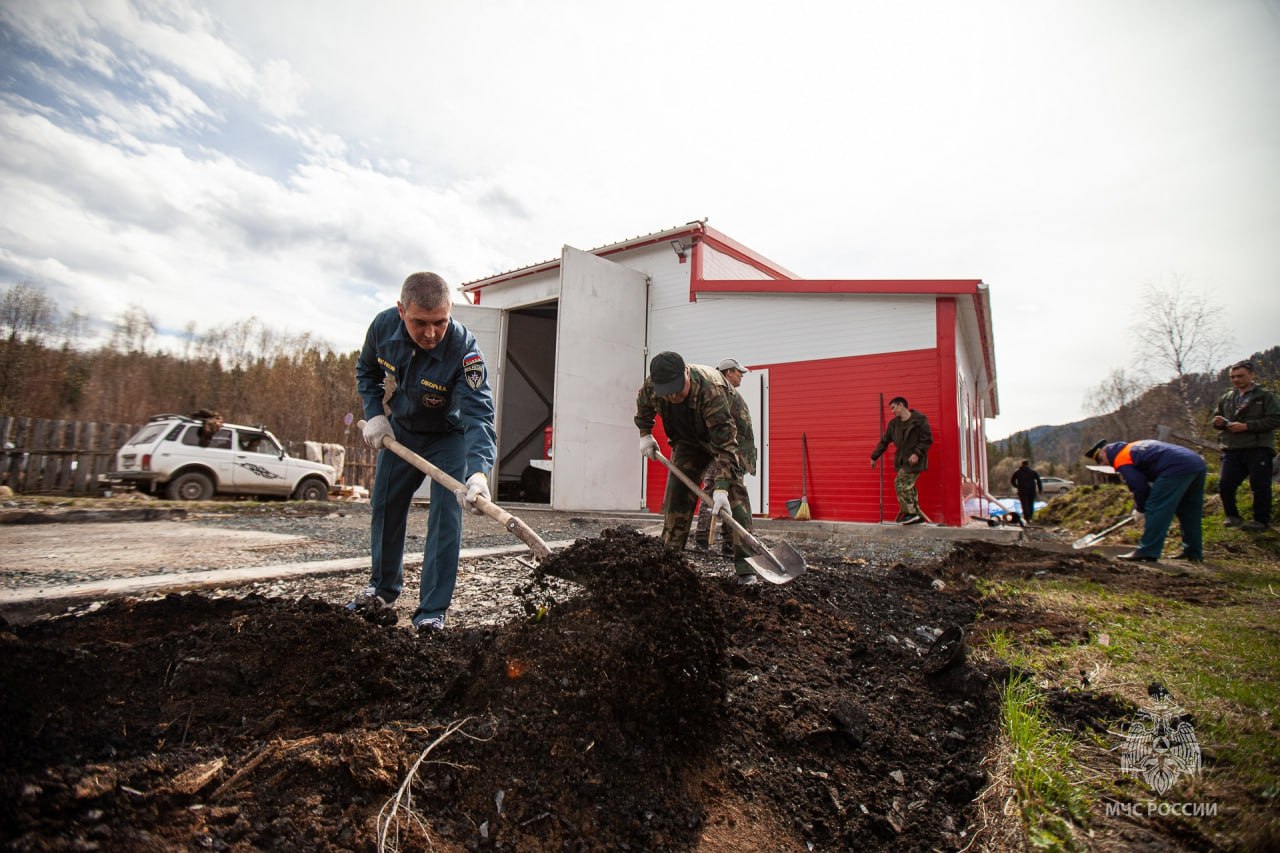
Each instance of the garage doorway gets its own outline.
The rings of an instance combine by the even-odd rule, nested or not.
[[[507,311],[507,344],[502,369],[502,396],[499,406],[500,456],[497,467],[499,503],[549,503],[551,498],[551,428],[553,423],[556,341],[559,316],[558,301],[552,301]]]

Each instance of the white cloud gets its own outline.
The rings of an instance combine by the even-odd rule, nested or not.
[[[1280,16],[1259,5],[1191,2],[953,3],[655,3],[633,8],[584,2],[452,4],[218,0],[197,5],[156,0],[13,0],[0,6],[0,27],[23,51],[0,61],[7,83],[0,109],[0,267],[46,282],[104,319],[140,302],[168,328],[219,325],[255,314],[269,324],[355,347],[373,310],[389,303],[406,272],[430,267],[459,282],[554,257],[565,242],[585,249],[700,217],[799,274],[817,277],[981,277],[991,285],[1003,414],[990,434],[1080,418],[1083,391],[1134,357],[1125,333],[1143,283],[1175,273],[1221,293],[1241,352],[1273,345],[1280,271]]]

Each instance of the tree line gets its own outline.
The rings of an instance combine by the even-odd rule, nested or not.
[[[157,348],[157,322],[141,308],[133,305],[114,320],[106,342],[91,348],[85,346],[87,324],[81,314],[62,315],[41,287],[25,282],[12,285],[0,296],[0,413],[34,418],[137,424],[158,413],[190,414],[201,408],[218,410],[228,422],[265,425],[284,440],[308,440],[348,444],[356,429],[343,423],[349,411],[358,420],[362,408],[353,377],[357,351],[340,353],[309,335],[282,335],[254,317],[199,333],[190,324],[177,353]]]

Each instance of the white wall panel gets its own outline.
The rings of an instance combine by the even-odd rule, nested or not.
[[[716,250],[704,243],[701,247],[702,255],[702,275],[704,279],[712,280],[721,279],[750,280],[768,280],[774,278],[757,268]]]
[[[560,287],[560,268],[554,268],[548,271],[487,287],[480,291],[481,307],[516,308],[545,302],[559,297]]]
[[[698,301],[651,311],[649,340],[651,353],[673,349],[693,363],[714,364],[728,355],[750,364],[782,363],[932,348],[936,343],[936,310],[934,297],[801,294],[737,294],[729,296],[701,294]]]

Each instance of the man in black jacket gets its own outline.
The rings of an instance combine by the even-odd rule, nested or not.
[[[1028,460],[1022,460],[1020,466],[1013,474],[1010,481],[1012,486],[1016,489],[1022,508],[1023,519],[1029,524],[1033,519],[1035,498],[1042,490],[1042,482],[1040,476],[1030,465]]]
[[[1227,525],[1251,531],[1267,530],[1271,520],[1271,481],[1275,452],[1275,432],[1280,426],[1280,402],[1275,394],[1255,383],[1253,362],[1241,360],[1229,368],[1229,378],[1233,387],[1221,397],[1216,407],[1213,428],[1220,431],[1219,444],[1223,455],[1219,490]],[[1253,519],[1243,522],[1237,507],[1236,492],[1247,477],[1253,496]]]
[[[873,469],[890,442],[896,446],[894,465],[897,472],[895,479],[895,491],[900,507],[900,522],[905,525],[922,523],[925,519],[920,511],[915,485],[920,473],[927,469],[927,453],[932,443],[931,431],[926,417],[921,413],[909,408],[907,400],[903,397],[895,397],[890,401],[889,408],[892,416],[879,442],[871,454],[871,464]]]

